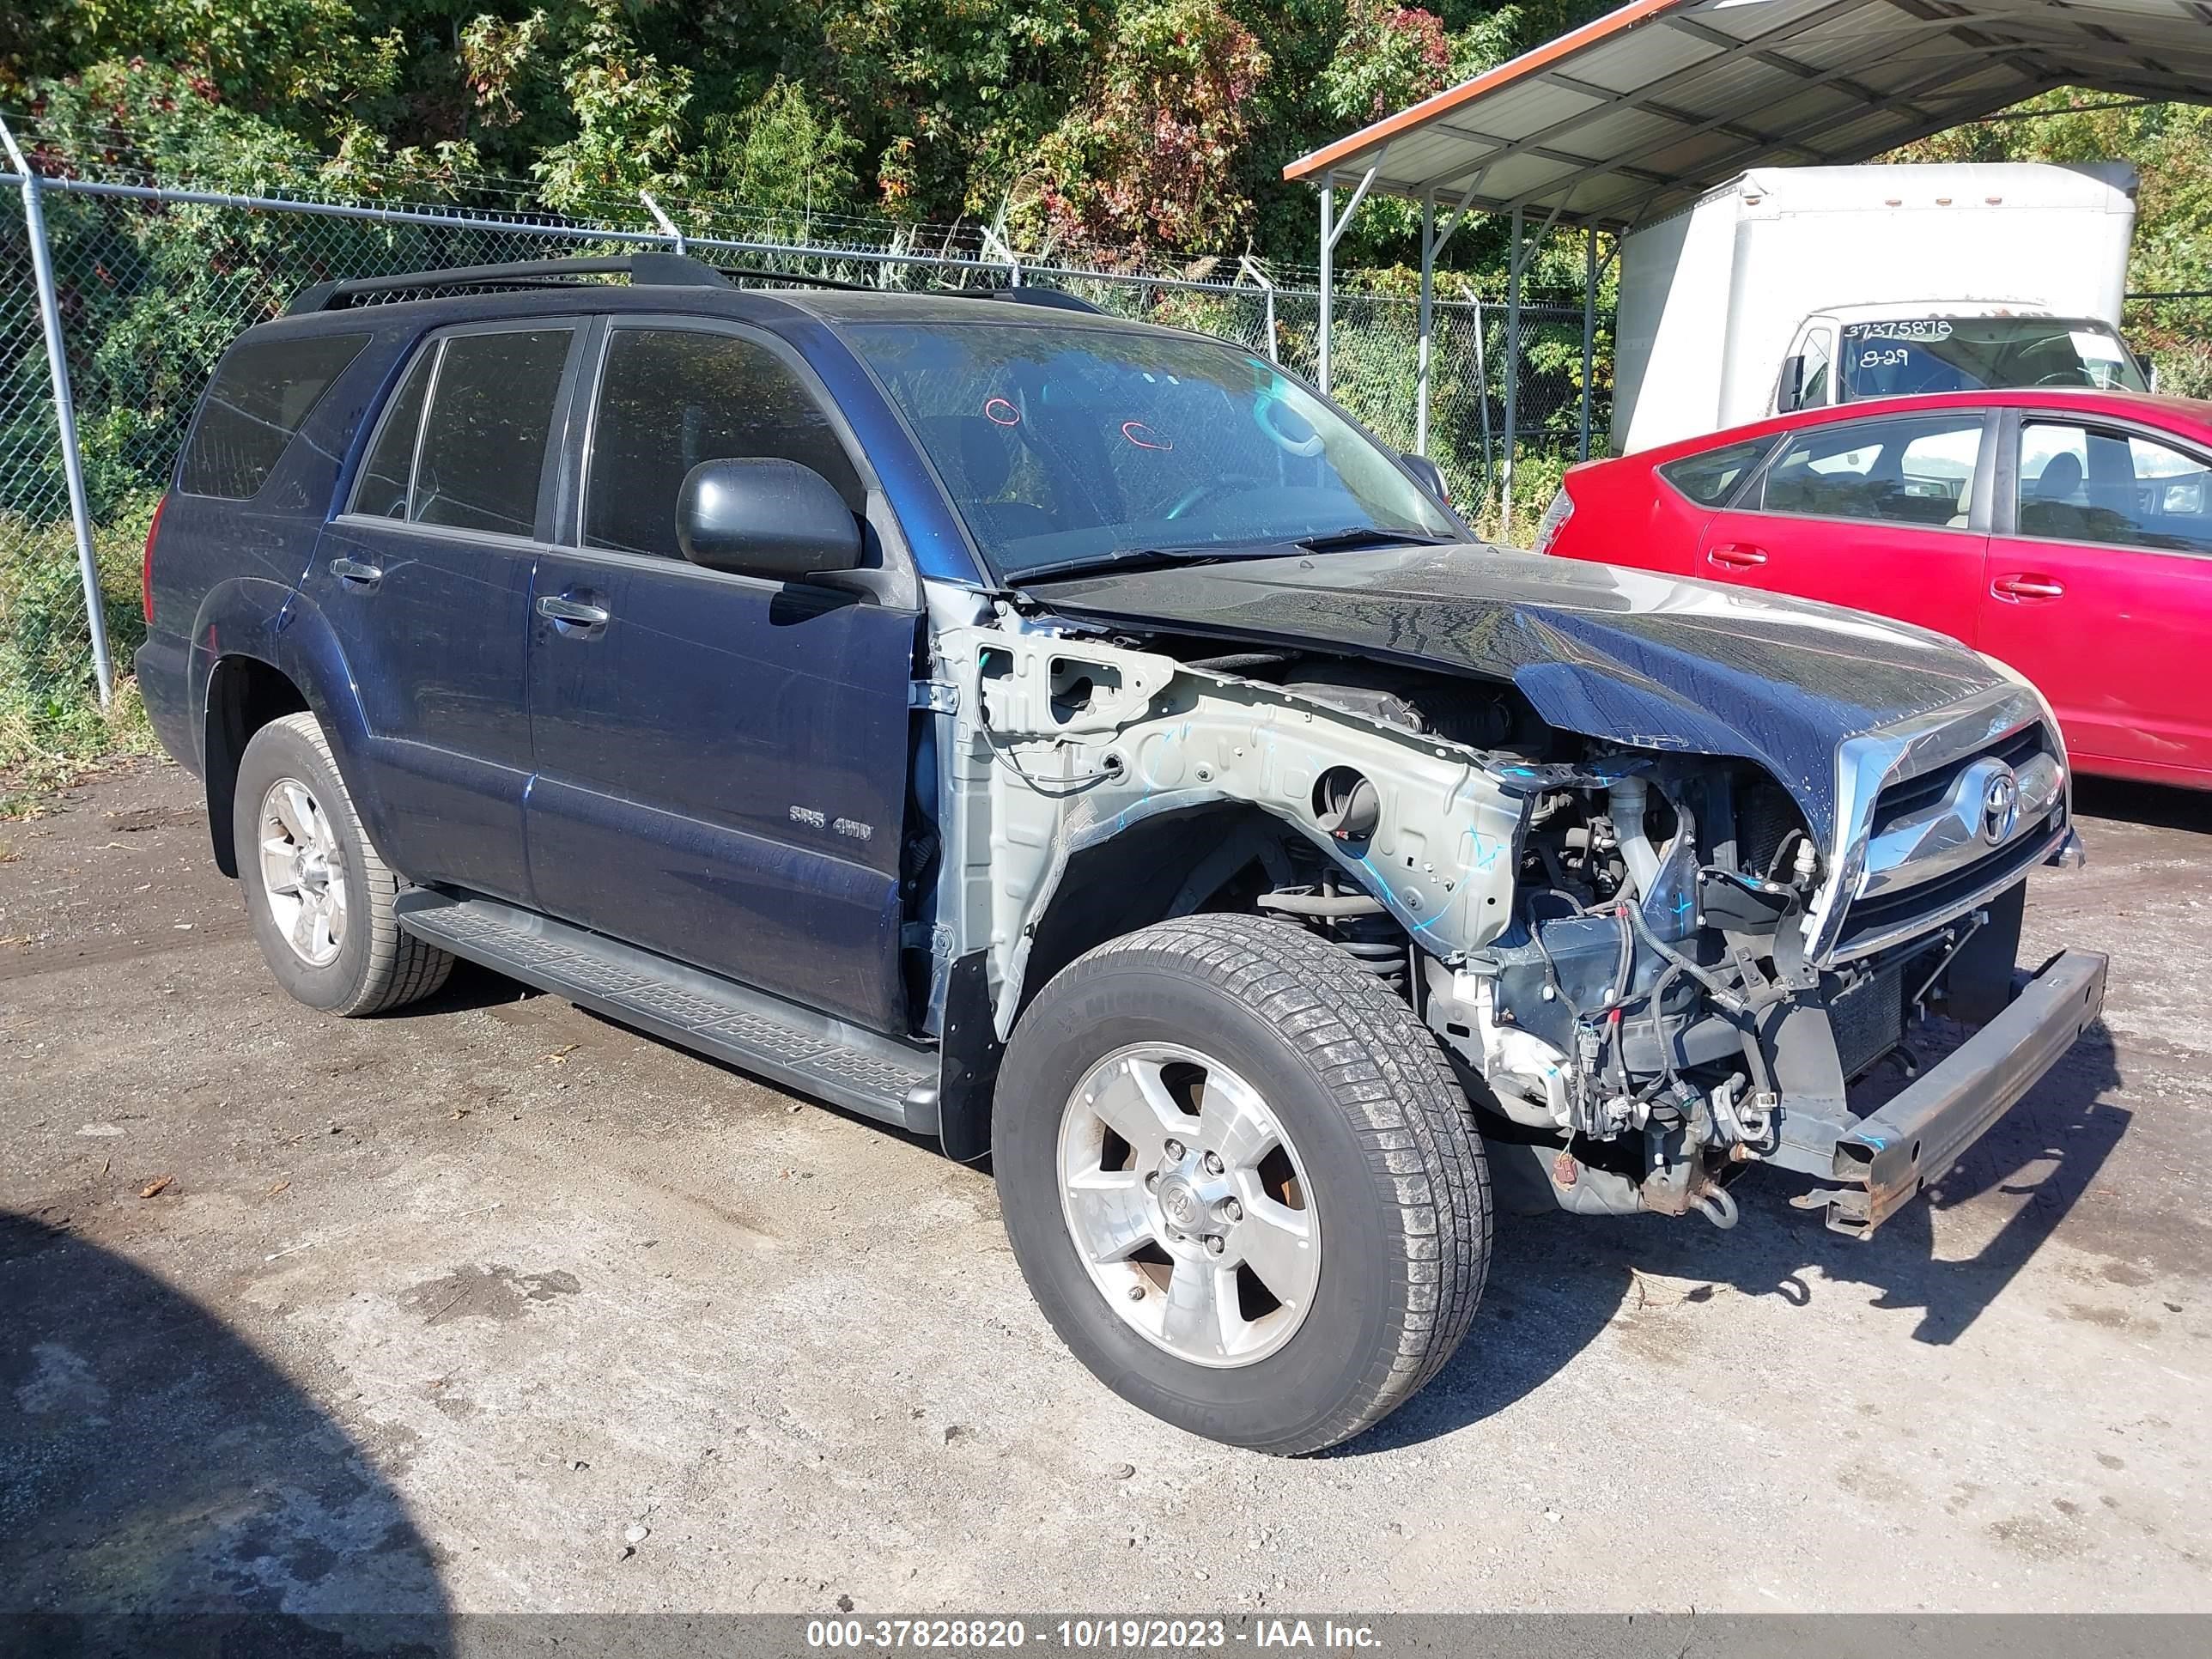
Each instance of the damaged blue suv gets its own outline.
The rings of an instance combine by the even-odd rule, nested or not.
[[[1734,1183],[1779,1171],[1839,1229],[1866,1233],[1939,1176],[2059,1058],[2101,1008],[2104,959],[2069,951],[2029,975],[2014,967],[2029,873],[2075,854],[2068,763],[2051,710],[2018,675],[1939,635],[1825,607],[1485,546],[1449,509],[1433,467],[1392,453],[1299,380],[1233,344],[1099,315],[1066,298],[751,287],[677,255],[454,270],[319,286],[233,344],[215,372],[149,544],[141,686],[164,744],[204,780],[217,864],[237,878],[270,969],[294,997],[338,1015],[387,1013],[436,989],[460,957],[993,1166],[1014,1253],[1055,1329],[1109,1388],[1191,1431],[1277,1453],[1311,1452],[1359,1433],[1428,1382],[1468,1331],[1487,1268],[1493,1206],[1735,1222]],[[1878,1108],[1856,1085],[1939,1016],[1974,1030]]]

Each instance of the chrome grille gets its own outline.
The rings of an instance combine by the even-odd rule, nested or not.
[[[1814,958],[1827,965],[1859,957],[1927,935],[2002,891],[2062,848],[2069,831],[2067,764],[2063,744],[2033,691],[2007,686],[1844,743],[1838,750],[1838,842],[1830,852],[1829,876],[1807,929]]]

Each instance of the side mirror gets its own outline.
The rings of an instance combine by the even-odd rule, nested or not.
[[[1802,406],[1806,359],[1801,354],[1786,358],[1783,365],[1775,404],[1777,413],[1794,412]]]
[[[677,508],[678,539],[686,559],[705,568],[769,578],[794,580],[857,568],[863,553],[859,523],[833,486],[814,470],[782,458],[732,458],[704,461],[690,471],[680,490]]]
[[[1439,465],[1432,459],[1419,454],[1408,453],[1401,456],[1402,465],[1413,473],[1426,491],[1440,502],[1448,505],[1451,502],[1449,486]]]

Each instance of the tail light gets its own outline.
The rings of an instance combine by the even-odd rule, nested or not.
[[[157,505],[149,524],[145,540],[142,562],[142,611],[144,621],[150,627],[154,620],[153,568],[155,544],[168,498],[166,493]]]
[[[1571,515],[1575,506],[1563,484],[1556,492],[1542,516],[1532,541],[1531,550],[1538,554],[1547,554]]]

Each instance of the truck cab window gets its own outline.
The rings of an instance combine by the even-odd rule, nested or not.
[[[1810,331],[1804,343],[1802,372],[1798,398],[1799,408],[1824,407],[1832,402],[1833,337],[1830,328],[1822,325]]]

